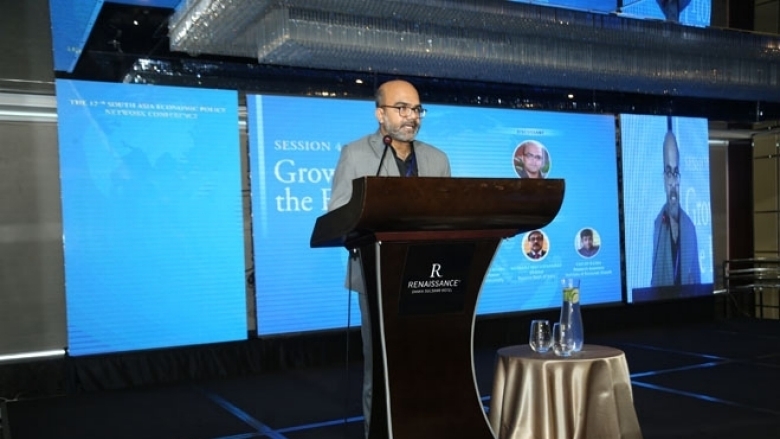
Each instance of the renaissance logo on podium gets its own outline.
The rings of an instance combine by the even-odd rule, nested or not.
[[[465,291],[468,284],[468,270],[471,265],[475,249],[474,244],[468,243],[461,244],[425,244],[409,246],[403,273],[403,280],[399,297],[399,315],[409,315],[451,313],[463,312],[464,308]]]

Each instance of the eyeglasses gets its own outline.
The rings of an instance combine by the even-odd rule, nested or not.
[[[664,171],[664,175],[667,180],[679,180],[681,175],[679,171],[679,168],[676,168],[672,169],[671,167],[667,167]]]
[[[420,118],[424,118],[427,112],[428,111],[421,106],[412,107],[406,106],[401,106],[381,105],[380,108],[393,108],[397,109],[401,117],[408,117],[413,114],[420,117]]]
[[[542,161],[543,158],[542,155],[538,155],[530,153],[523,153],[524,157],[528,159],[534,159],[538,161]]]

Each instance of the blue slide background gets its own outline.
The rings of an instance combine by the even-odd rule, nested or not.
[[[59,71],[72,72],[76,64],[104,2],[103,0],[49,0],[49,9],[52,28],[52,42],[54,70]]]
[[[542,142],[549,151],[551,163],[549,177],[566,179],[566,196],[558,217],[545,229],[551,249],[546,259],[536,261],[527,259],[522,248],[524,235],[503,241],[487,277],[478,305],[478,313],[483,314],[560,307],[559,278],[564,275],[581,276],[583,304],[614,302],[622,300],[617,195],[617,167],[614,116],[431,105],[418,138],[444,149],[450,158],[454,177],[490,177],[517,178],[513,163],[515,149],[521,141],[532,139]],[[269,96],[248,96],[253,225],[259,335],[342,327],[359,324],[356,298],[344,289],[347,251],[338,248],[311,249],[308,244],[316,218],[326,213],[332,175],[342,145],[369,133],[377,127],[373,102],[337,99]],[[596,257],[585,259],[577,253],[578,232],[584,227],[595,228],[602,246]]]
[[[679,20],[680,24],[699,27],[706,27],[711,25],[711,18],[712,0],[694,0],[681,12]],[[665,20],[664,15],[656,0],[624,0],[621,11],[629,16],[645,19],[652,19]]]
[[[593,12],[608,13],[620,11],[625,16],[640,19],[647,19],[664,20],[665,18],[657,0],[623,0],[620,9],[617,0],[509,0],[518,3],[526,3]],[[711,25],[712,0],[694,0],[680,13],[679,24],[700,27],[706,27]]]
[[[511,1],[521,3],[526,3],[549,6],[574,9],[605,13],[617,11],[617,0],[509,0]]]
[[[247,338],[245,273],[237,101],[237,92],[138,85],[57,80],[56,85],[58,108],[69,354],[80,355],[237,340]]]
[[[663,142],[667,129],[667,116],[633,115],[624,114],[620,116],[622,144],[626,266],[628,301],[632,301],[632,289],[650,287],[652,271],[653,222],[666,201],[663,170]],[[673,117],[672,130],[675,134],[680,152],[680,205],[692,220],[696,228],[702,284],[713,283],[712,230],[710,195],[708,126],[706,119]]]
[[[49,9],[51,24],[54,71],[72,72],[75,67],[104,3],[124,4],[134,6],[141,6],[173,8],[184,2],[182,0],[49,0]]]

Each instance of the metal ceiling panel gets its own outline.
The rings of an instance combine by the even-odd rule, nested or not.
[[[170,49],[179,52],[256,58],[262,64],[526,84],[685,96],[780,101],[776,88],[780,83],[780,41],[778,37],[715,29],[689,27],[669,22],[651,21],[503,1],[445,0],[387,0],[380,2],[364,0],[184,0],[169,22]]]

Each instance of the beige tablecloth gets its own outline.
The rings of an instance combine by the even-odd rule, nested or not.
[[[635,439],[642,438],[634,406],[628,366],[623,352],[616,348],[586,344],[581,351],[568,358],[556,357],[551,351],[544,354],[535,353],[526,345],[505,347],[498,351],[489,415],[490,424],[499,439],[608,439],[612,438]]]

